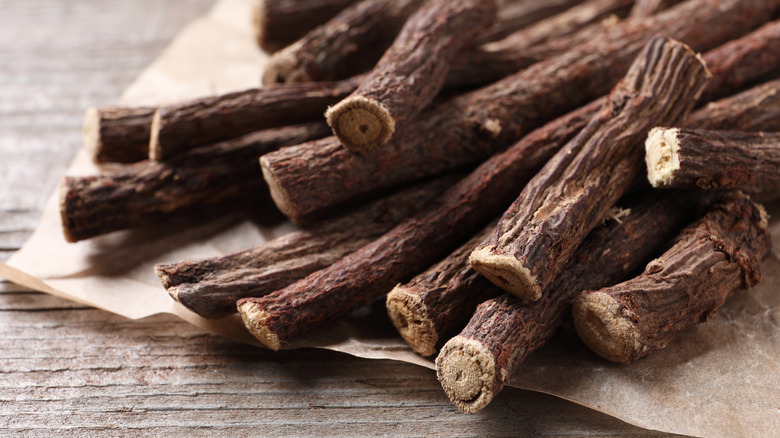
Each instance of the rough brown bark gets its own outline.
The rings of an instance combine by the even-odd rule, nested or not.
[[[309,32],[293,44],[273,54],[266,64],[262,79],[263,84],[340,80],[370,70],[390,45],[408,18],[421,4],[423,0],[362,0],[346,8],[327,22]]]
[[[392,137],[397,125],[403,127],[433,101],[444,83],[452,59],[462,47],[472,42],[476,35],[495,21],[497,8],[495,0],[428,0],[408,20],[395,40],[355,92],[328,110],[326,116],[328,124],[344,146],[351,150],[358,151],[372,150],[384,144]]]
[[[708,104],[690,115],[681,126],[688,128],[701,129],[759,131],[780,131],[780,79],[761,84],[743,92]]]
[[[648,135],[645,145],[646,151],[645,155],[648,179],[653,187],[682,188],[710,190],[739,189],[745,193],[768,196],[777,196],[780,192],[780,134],[759,132],[698,130],[673,128],[654,128]]]
[[[471,268],[468,263],[468,254],[496,227],[494,222],[441,261],[416,276],[409,282],[396,286],[387,295],[386,306],[390,320],[406,342],[415,352],[423,356],[430,356],[436,353],[438,347],[463,327],[480,303],[504,292]]]
[[[148,157],[151,126],[156,107],[99,107],[88,109],[85,114],[83,126],[83,137],[85,146],[96,163],[106,163],[110,162],[123,163],[130,163],[143,160]]]
[[[533,64],[559,56],[580,45],[594,43],[610,45],[633,44],[640,46],[655,33],[661,33],[684,42],[698,51],[704,51],[739,37],[752,30],[776,16],[778,4],[773,0],[762,2],[755,0],[688,0],[654,16],[643,19],[628,19],[621,22],[609,22],[587,26],[569,35],[529,47],[522,45],[518,47],[507,45],[498,50],[485,50],[475,49],[464,52],[453,61],[447,82],[449,86],[462,85],[482,85],[499,80]],[[702,47],[701,42],[711,41],[711,37],[718,39],[719,43]],[[700,30],[707,29],[707,33]]]
[[[723,203],[681,233],[674,246],[658,258],[650,262],[640,276],[620,284],[595,291],[583,292],[573,303],[574,324],[580,337],[594,352],[614,362],[630,363],[656,350],[663,348],[678,335],[694,325],[709,320],[736,289],[752,287],[762,279],[760,262],[771,251],[771,238],[766,211],[743,195],[737,195],[733,201]]]
[[[648,28],[634,25],[636,32],[606,33],[603,37],[574,48],[560,56],[534,65],[494,84],[456,98],[425,111],[403,132],[378,151],[358,155],[342,148],[336,138],[286,149],[262,157],[263,172],[282,211],[294,220],[352,199],[363,197],[373,191],[474,164],[510,144],[535,127],[554,117],[608,92],[626,70],[646,40]],[[713,0],[692,0],[660,15],[666,17],[674,11],[677,21],[686,25],[677,33],[696,43],[695,50],[704,50],[740,35],[761,24],[767,15],[780,7],[780,1],[734,0],[719,2],[719,7],[712,7]],[[701,28],[714,29],[707,32],[697,32]],[[667,23],[672,30],[677,22]]]
[[[433,182],[412,187],[336,218],[319,223],[285,235],[244,251],[220,257],[169,264],[159,264],[154,268],[163,285],[174,299],[201,316],[215,318],[236,312],[236,301],[246,297],[258,297],[282,288],[332,263],[376,239],[404,219],[425,207],[445,190],[458,180],[453,177],[445,177]]]
[[[475,44],[481,44],[502,39],[515,32],[526,27],[560,13],[582,2],[584,0],[549,0],[545,1],[531,0],[512,0],[500,5],[496,23],[490,28],[481,33],[475,41]]]
[[[242,306],[246,326],[263,342],[271,348],[278,349],[290,339],[349,311],[353,308],[390,289],[446,254],[447,247],[453,248],[461,241],[465,240],[504,208],[521,188],[556,150],[576,135],[603,102],[596,101],[533,132],[507,151],[490,159],[449,190],[428,208],[400,224],[378,240],[334,264],[284,289],[257,300],[248,299],[238,303],[240,313]],[[327,304],[328,314],[319,306],[323,300]],[[273,303],[267,312],[263,306],[266,301]],[[284,303],[290,299],[290,307]]]
[[[282,146],[294,144],[324,135],[328,127],[323,123],[308,124],[262,131],[192,151],[168,162],[142,161],[110,174],[80,177],[64,177],[60,185],[60,206],[63,229],[67,241],[74,242],[110,232],[153,223],[191,210],[196,207],[211,205],[245,195],[247,190],[259,190],[264,187],[257,169],[257,156]]]
[[[438,378],[451,401],[464,412],[473,413],[485,407],[503,388],[511,376],[528,355],[542,346],[554,335],[570,310],[570,298],[584,290],[603,287],[623,280],[659,251],[677,232],[696,218],[697,208],[703,199],[680,193],[666,194],[655,193],[641,197],[629,205],[629,214],[619,221],[611,221],[593,230],[577,250],[564,271],[555,281],[550,293],[530,304],[508,293],[480,304],[466,326],[458,335],[447,342],[436,360]]]
[[[274,52],[298,40],[311,30],[327,21],[358,0],[255,0],[253,7],[253,25],[257,42],[259,47],[269,52]]]
[[[529,300],[539,300],[584,238],[605,216],[608,210],[627,190],[642,169],[642,151],[637,146],[652,127],[658,124],[675,124],[691,110],[709,79],[709,72],[694,52],[682,43],[656,36],[646,45],[624,79],[609,96],[609,101],[580,134],[558,153],[529,183],[499,222],[495,233],[472,252],[470,259],[471,266],[508,292]]]
[[[562,53],[577,44],[572,44],[567,47],[557,44],[552,51],[544,44],[549,41],[561,38],[591,26],[597,25],[606,18],[612,16],[625,17],[634,0],[589,0],[508,35],[503,39],[476,47],[468,48],[459,53],[453,60],[447,81],[447,87],[456,87],[466,85],[481,85],[500,79],[535,63]]]
[[[767,24],[743,37],[729,42],[704,54],[704,60],[713,74],[713,79],[705,90],[702,98],[707,101],[728,95],[758,80],[771,75],[777,75],[780,70],[780,19]]]
[[[453,238],[453,234],[476,232],[480,221],[485,222],[496,215],[515,198],[516,194],[556,151],[576,135],[604,103],[606,99],[599,99],[586,106],[553,121],[529,134],[509,149],[490,158],[447,192],[427,210],[416,215],[415,222],[400,225],[390,232],[395,237],[382,240],[389,247],[398,248],[392,259],[400,264],[424,265],[435,262],[435,258],[426,262],[418,262],[416,258],[402,258],[403,252],[416,253],[418,246],[423,251],[429,251],[429,247],[442,239],[465,240],[466,236]],[[351,293],[374,285],[375,279],[362,277],[361,268],[371,273],[374,267],[370,262],[352,271],[347,279],[340,279],[352,283],[339,285]],[[310,277],[299,282],[302,289],[306,282],[313,289],[317,281],[338,278],[337,270],[323,277]],[[318,313],[305,316],[314,320],[313,326],[333,318]],[[270,337],[265,341],[279,349],[286,341]],[[743,107],[747,112],[764,109],[771,112],[771,101],[758,101],[769,106],[755,109]],[[707,119],[708,106],[697,112],[703,120]],[[255,331],[260,330],[260,323],[249,322]],[[308,328],[300,327],[301,333],[292,333],[292,337],[300,335]],[[250,314],[253,306],[247,303],[247,310]],[[765,119],[766,124],[772,123],[773,119]],[[387,289],[401,280],[395,280]],[[383,260],[376,265],[383,265]]]
[[[148,153],[151,159],[162,161],[194,148],[237,137],[251,132],[283,126],[320,120],[328,106],[341,100],[354,90],[360,82],[361,78],[353,78],[337,82],[291,84],[252,89],[199,99],[180,104],[160,107],[154,116]]]
[[[571,34],[592,24],[597,23],[606,18],[615,15],[619,17],[625,17],[634,0],[587,0],[560,13],[533,24],[524,29],[514,32],[502,40],[489,43],[485,45],[485,49],[493,51],[502,50],[514,50],[518,51],[558,38]]]
[[[644,251],[652,251],[651,244],[643,243],[643,239],[656,237],[653,233],[669,233],[669,221],[683,213],[694,215],[694,201],[708,201],[699,197],[658,195],[665,197],[661,204],[667,207],[640,208],[631,205],[631,214],[623,220],[622,227],[616,223],[594,230],[577,250],[569,265],[551,288],[552,293],[533,303],[528,303],[509,294],[483,304],[467,327],[458,337],[466,340],[453,342],[452,350],[461,345],[476,342],[483,346],[464,347],[463,351],[474,351],[477,356],[483,357],[482,352],[493,357],[494,368],[486,367],[481,381],[475,381],[473,386],[463,385],[459,391],[454,385],[448,393],[455,404],[465,411],[471,412],[481,409],[499,392],[517,367],[530,352],[544,344],[546,337],[553,333],[564,314],[568,312],[568,301],[563,299],[588,288],[595,288],[600,286],[578,286],[578,282],[599,274],[611,275],[609,269],[621,269],[626,273],[633,271],[631,267],[623,268],[622,261],[627,257],[638,256],[631,264],[635,267],[648,257]],[[735,128],[761,129],[777,122],[779,106],[769,100],[747,99],[755,105],[737,105],[733,120],[739,121]],[[694,122],[703,128],[716,127],[724,123],[725,117],[721,117],[720,105],[710,105],[697,111]],[[606,244],[632,248],[632,254],[592,249],[596,241],[603,238]],[[513,162],[511,153],[518,145],[497,156],[504,159],[494,159],[496,165]],[[640,228],[657,223],[649,232],[633,232],[631,224],[635,219]],[[756,125],[752,117],[742,117],[742,114],[752,114],[758,112],[769,114]],[[765,87],[757,87],[740,95],[752,94],[757,95],[766,94]],[[589,257],[608,254],[612,257],[598,257],[592,270]],[[602,285],[621,281],[617,279],[603,280]],[[605,266],[614,260],[621,262],[609,268]],[[657,219],[647,220],[644,214],[653,215]],[[441,361],[452,361],[443,355]],[[731,97],[722,101],[734,101]],[[578,123],[574,120],[570,120],[574,126]],[[682,227],[683,223],[678,223],[675,227]],[[632,244],[626,244],[626,240],[632,240]]]
[[[630,14],[630,18],[636,18],[640,19],[647,18],[678,4],[684,0],[636,0]]]

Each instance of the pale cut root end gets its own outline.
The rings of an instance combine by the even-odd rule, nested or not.
[[[163,154],[162,150],[160,146],[159,136],[162,120],[161,121],[162,115],[159,109],[154,114],[152,119],[151,128],[149,148],[149,159],[152,160],[159,161],[163,158]]]
[[[535,301],[541,298],[542,290],[537,280],[521,262],[512,256],[493,254],[491,247],[476,248],[469,256],[469,262],[473,269],[480,273],[502,289],[524,300]]]
[[[171,287],[171,279],[169,274],[164,270],[163,265],[158,265],[154,267],[154,271],[162,283],[163,287],[167,289]]]
[[[243,301],[238,304],[237,308],[245,326],[252,335],[264,345],[268,348],[274,351],[278,351],[281,346],[280,342],[277,336],[269,330],[263,324],[270,315],[257,304],[250,301]]]
[[[287,83],[312,82],[316,80],[307,71],[298,65],[298,58],[296,54],[301,43],[299,41],[271,55],[266,65],[261,78],[262,85],[282,84]]]
[[[357,95],[348,97],[326,111],[326,119],[333,132],[345,147],[354,151],[367,151],[376,149],[389,141],[395,130],[395,121],[390,113],[380,102]]]
[[[494,396],[495,368],[495,361],[491,353],[479,342],[460,336],[456,336],[447,342],[436,359],[437,377],[451,402],[462,411],[468,414],[475,413],[487,406],[492,400]]]
[[[175,301],[179,303],[181,303],[181,302],[178,296],[179,292],[179,288],[180,287],[177,286],[169,288],[168,287],[167,291],[170,297]]]
[[[58,187],[59,203],[59,207],[64,239],[69,243],[74,243],[79,240],[73,235],[72,231],[68,227],[69,220],[67,220],[68,214],[66,201],[68,192],[67,183],[67,176],[61,179]]]
[[[428,316],[428,312],[420,297],[409,292],[399,285],[394,288],[387,296],[386,303],[388,314],[393,324],[408,345],[417,353],[426,357],[436,353],[436,346],[439,337],[431,320]]]
[[[631,363],[638,357],[641,346],[639,342],[639,334],[633,322],[621,315],[619,303],[607,294],[602,292],[585,292],[574,301],[572,311],[575,328],[582,341],[595,353],[613,362],[625,364]]]
[[[670,129],[666,128],[657,127],[652,129],[649,133],[645,143],[647,174],[648,180],[653,187],[661,187],[670,185],[673,181],[675,172],[680,168],[679,149],[680,147],[678,137],[679,129],[675,128]]]
[[[83,121],[82,130],[83,145],[89,152],[94,162],[100,162],[103,145],[100,134],[100,117],[98,109],[94,107],[86,109]]]
[[[263,177],[269,189],[272,199],[279,210],[294,223],[300,223],[300,217],[297,213],[297,211],[288,194],[278,179],[270,168],[270,166],[265,157],[260,157],[259,161]]]

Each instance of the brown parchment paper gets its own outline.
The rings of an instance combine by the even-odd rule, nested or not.
[[[665,349],[629,366],[613,365],[589,353],[570,331],[565,331],[549,345],[531,356],[511,380],[511,386],[553,394],[648,429],[707,437],[778,436],[780,429],[780,246],[775,242],[771,258],[764,263],[765,282],[750,291],[737,293],[710,322],[700,325]],[[221,255],[255,245],[291,229],[289,223],[267,227],[241,213],[231,213],[205,220],[178,221],[158,227],[121,232],[74,244],[67,244],[62,236],[56,192],[49,200],[38,227],[23,247],[5,264],[0,264],[0,276],[19,284],[135,319],[168,312],[210,332],[256,345],[235,316],[215,321],[200,318],[172,301],[152,271],[155,263]],[[250,0],[220,0],[210,12],[187,27],[152,65],[125,91],[120,103],[131,105],[157,104],[256,86],[266,56],[254,46],[250,24]],[[414,355],[393,330],[380,303],[358,311],[335,325],[290,347],[317,347],[344,352],[360,357],[398,360],[433,368],[433,362]],[[67,173],[81,175],[97,172],[84,149],[76,157]],[[780,220],[772,220],[773,240],[780,243]],[[780,216],[780,204],[767,206],[774,217]]]

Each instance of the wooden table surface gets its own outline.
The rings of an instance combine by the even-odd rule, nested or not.
[[[16,433],[27,436],[249,436],[377,436],[516,436],[539,435],[651,436],[659,435],[554,397],[508,388],[484,412],[465,416],[450,404],[432,371],[404,363],[365,360],[317,349],[272,353],[209,335],[175,318],[162,315],[136,322],[0,281],[0,436]],[[80,128],[83,111],[89,106],[113,104],[138,73],[153,60],[184,25],[208,10],[213,0],[0,0],[0,199],[0,260],[5,260],[22,245],[35,227],[45,202],[80,145]]]

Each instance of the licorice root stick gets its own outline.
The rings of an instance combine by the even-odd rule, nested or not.
[[[622,363],[630,363],[666,346],[679,334],[697,324],[708,321],[735,291],[752,287],[762,279],[760,262],[769,254],[772,246],[767,214],[761,206],[738,193],[732,201],[718,205],[697,222],[684,230],[671,248],[658,258],[650,262],[641,275],[625,282],[595,291],[584,292],[575,299],[572,310],[575,326],[580,337],[594,352],[611,361]]]
[[[418,185],[372,203],[336,218],[326,220],[237,253],[215,258],[156,265],[154,270],[172,298],[203,317],[215,318],[236,312],[236,301],[246,297],[259,297],[287,286],[317,270],[323,268],[376,239],[407,217],[424,208],[447,188],[458,180],[454,177],[444,177],[429,183]]]
[[[258,174],[257,156],[271,150],[319,137],[327,133],[327,126],[322,122],[261,131],[202,148],[180,155],[169,162],[141,161],[114,172],[95,176],[70,176],[63,178],[60,184],[60,211],[66,241],[74,242],[110,232],[153,223],[190,211],[196,207],[207,207],[231,199],[236,199],[254,192],[262,193],[264,183]]]
[[[177,104],[160,107],[154,115],[151,128],[151,135],[148,147],[149,159],[163,161],[197,147],[239,137],[250,132],[321,120],[322,115],[329,105],[336,103],[355,90],[361,79],[357,77],[335,82],[288,84],[252,89],[203,98]]]
[[[452,59],[462,47],[472,43],[477,34],[495,21],[497,6],[495,0],[428,0],[410,17],[393,43],[356,91],[326,112],[327,122],[343,145],[351,150],[360,151],[376,149],[387,142],[392,136],[397,126],[401,127],[418,115],[420,111],[431,103],[444,83]]]
[[[247,327],[259,340],[271,349],[279,349],[290,341],[388,291],[395,285],[406,280],[446,254],[448,248],[454,248],[500,212],[531,177],[556,150],[577,134],[593,113],[603,104],[603,100],[598,100],[534,131],[510,149],[490,159],[445,193],[428,208],[400,224],[377,240],[325,269],[318,271],[286,288],[261,298],[240,300],[237,305]]]
[[[773,75],[777,76],[780,71],[780,20],[775,20],[744,36],[729,42],[704,54],[704,60],[713,75],[713,80],[709,83],[702,96],[703,101],[708,101],[728,95],[748,85],[757,80]]]
[[[390,320],[406,342],[415,352],[423,356],[432,356],[442,344],[467,322],[478,304],[504,292],[471,268],[468,263],[468,255],[495,227],[495,221],[482,231],[441,261],[416,276],[407,283],[398,285],[387,294],[386,306]]]
[[[99,163],[133,163],[148,158],[149,144],[152,120],[157,107],[96,107],[88,109],[85,113],[83,125],[83,134],[84,146],[89,150],[94,162]]]
[[[375,191],[475,164],[516,141],[535,127],[606,93],[620,79],[651,34],[645,26],[634,25],[573,48],[560,56],[534,65],[505,79],[426,110],[401,133],[382,148],[371,153],[355,154],[343,148],[335,137],[323,141],[287,148],[262,157],[263,172],[279,208],[294,221],[352,199],[364,197]],[[767,15],[780,8],[780,1],[730,0],[713,9],[709,0],[691,0],[659,15],[652,22],[657,26],[663,24],[679,36],[696,43],[695,50],[705,50],[741,35],[762,24]],[[713,32],[697,32],[702,28],[713,29]]]
[[[604,218],[607,211],[624,194],[641,170],[643,154],[639,146],[649,130],[658,124],[675,124],[686,117],[709,80],[709,73],[699,57],[686,45],[657,35],[645,47],[627,74],[609,96],[609,101],[581,133],[556,155],[529,183],[501,219],[495,233],[471,253],[470,262],[475,269],[509,292],[527,300],[539,300],[587,234]]]
[[[739,189],[747,193],[780,196],[780,134],[759,132],[698,130],[658,127],[649,132],[645,145],[647,172],[648,179],[653,187],[698,189],[710,190]]]
[[[294,42],[316,27],[324,23],[357,0],[256,0],[253,9],[253,24],[257,43],[262,49],[273,52]]]
[[[438,378],[451,401],[464,412],[473,413],[482,409],[503,389],[510,377],[529,354],[543,345],[555,334],[570,309],[570,298],[584,290],[596,288],[622,281],[651,257],[682,228],[696,218],[696,207],[704,203],[702,199],[676,192],[677,193],[646,195],[628,205],[628,214],[617,221],[611,221],[593,230],[577,250],[561,276],[556,279],[548,294],[531,304],[507,293],[480,304],[464,329],[445,344],[436,360]]]
[[[490,300],[479,307],[468,327],[457,337],[480,343],[482,347],[471,349],[481,356],[482,352],[493,356],[493,362],[500,365],[493,372],[485,371],[482,382],[474,385],[484,385],[484,390],[479,388],[480,396],[472,397],[474,389],[464,386],[465,397],[461,398],[455,392],[449,393],[453,402],[467,413],[481,409],[502,389],[518,366],[532,350],[544,344],[568,311],[568,301],[562,301],[561,291],[570,291],[568,296],[579,293],[583,289],[592,289],[600,286],[577,286],[578,282],[599,274],[611,275],[608,266],[612,261],[621,261],[620,253],[610,250],[606,252],[591,249],[599,232],[605,235],[609,245],[622,245],[624,240],[653,238],[655,233],[665,233],[671,239],[672,228],[682,228],[684,222],[670,228],[667,221],[683,213],[693,218],[695,205],[706,206],[710,198],[679,195],[677,191],[666,194],[658,194],[670,211],[656,207],[646,209],[647,214],[657,215],[657,219],[645,221],[642,208],[634,204],[629,204],[629,215],[621,220],[624,225],[620,226],[617,222],[595,229],[577,250],[569,266],[556,282],[551,295],[531,304],[509,294]],[[714,128],[730,122],[735,129],[763,129],[780,120],[780,106],[771,99],[759,98],[767,95],[767,86],[763,85],[699,109],[689,119],[691,123],[704,128]],[[650,255],[651,246],[635,242],[629,257],[638,256],[631,265],[635,267]],[[659,224],[647,232],[632,232],[630,225],[634,220],[641,225]],[[719,109],[734,103],[734,112],[730,117]],[[539,318],[541,308],[549,309],[544,320]],[[602,256],[593,265],[587,262],[591,257]],[[634,268],[611,265],[629,273]],[[604,281],[600,285],[613,283],[622,279],[616,278]],[[767,116],[761,118],[753,117],[757,112]],[[558,306],[546,307],[554,301]],[[459,345],[461,341],[453,341],[453,345]],[[484,323],[491,320],[497,324]]]
[[[264,85],[285,83],[340,80],[370,70],[390,45],[408,18],[424,2],[420,0],[361,0],[349,6],[325,23],[310,31],[297,41],[272,55],[266,64],[261,80]]]

